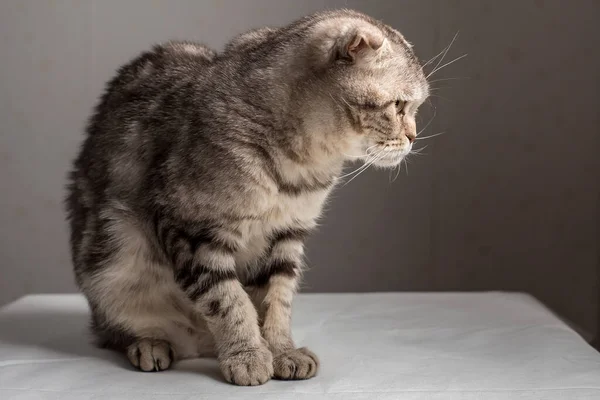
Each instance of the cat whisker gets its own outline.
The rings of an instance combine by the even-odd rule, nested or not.
[[[351,172],[340,176],[336,179],[340,180],[352,175],[357,172],[365,168],[368,164],[368,162],[366,162]]]
[[[425,126],[425,127],[420,130],[416,135],[418,138],[418,135],[422,133],[422,132],[428,128],[428,127],[432,122],[436,116],[437,115],[437,111],[435,107],[434,108],[433,115],[432,117]]]
[[[372,161],[368,164],[367,163],[367,168],[364,169],[355,175],[344,184],[344,186],[348,184],[357,177],[361,174],[368,169],[368,167],[372,165],[372,164],[385,156],[385,152],[383,149],[381,152],[377,154],[377,158]]]
[[[433,57],[424,64],[423,64],[421,68],[424,69],[424,68],[443,54],[442,59],[442,61],[445,55],[448,51],[457,37],[459,33],[458,31],[454,36],[450,44],[440,51],[437,55]]]
[[[422,152],[429,146],[427,145],[424,146],[418,149],[413,150],[408,154],[410,155],[414,154],[415,155],[420,155],[424,154]]]
[[[360,173],[364,169],[368,168],[371,163],[376,161],[377,156],[379,156],[383,151],[382,149],[382,151],[373,156],[372,156],[368,158],[367,159],[364,164],[360,166],[356,169],[349,173],[338,177],[338,179],[342,179],[352,175],[358,172]]]
[[[432,110],[433,108],[433,113],[435,114],[437,110],[436,106],[433,104],[430,96],[429,95],[426,101],[426,105],[427,103],[431,108]]]
[[[401,171],[402,163],[399,163],[398,167],[397,165],[397,170],[393,180],[392,179],[392,183],[396,181],[397,177],[398,178]]]
[[[349,108],[353,109],[353,107],[343,96],[339,96],[341,97],[339,98],[347,104]]]
[[[384,155],[385,151],[386,150],[382,150],[373,155],[370,155],[364,163],[364,164],[359,167],[353,171],[340,177],[341,178],[345,178],[352,175],[362,172],[363,170],[368,168],[370,165],[378,160],[380,156]]]
[[[344,102],[350,109],[355,108],[342,96],[340,96],[339,99],[340,100]],[[338,99],[337,99],[333,96],[331,92],[328,92],[329,95],[336,104],[341,105],[338,101]]]
[[[370,150],[375,147],[379,146],[378,143],[367,148],[365,151],[366,154],[360,155],[352,155],[344,153],[341,153],[344,155],[351,158],[358,158],[369,157],[371,152]]]
[[[450,89],[453,87],[449,86],[442,86],[438,87],[434,87],[432,89],[430,86],[429,91],[430,93],[434,91],[436,91],[444,89]]]
[[[436,65],[433,69],[426,77],[427,80],[438,68],[445,58],[445,57],[455,41],[459,34],[458,30],[447,47],[443,50],[442,51],[443,53],[441,57]]]
[[[469,54],[467,53],[464,54],[458,57],[453,60],[446,63],[439,67],[437,67],[425,78],[427,79],[435,73],[444,68],[467,56]]]
[[[375,145],[370,146],[366,149],[366,153],[369,154],[370,154],[370,150],[374,148],[379,146],[379,144],[375,144]]]
[[[428,65],[439,57],[445,50],[444,48],[442,51],[430,59],[420,67],[423,69]],[[400,57],[396,57],[394,58],[398,58]]]
[[[336,105],[341,106],[341,105],[334,97],[331,93],[332,92],[328,92],[329,95],[332,99]]]
[[[339,177],[338,176],[338,180],[342,180],[349,177],[353,175],[361,172],[367,168],[371,164],[369,163],[365,163],[360,167],[351,172],[351,173],[343,175]]]
[[[441,132],[427,136],[423,137],[418,137],[418,135],[415,139],[415,141],[418,140],[423,140],[432,138],[446,133],[447,132],[443,131]]]
[[[368,154],[358,155],[354,155],[343,153],[341,153],[345,156],[351,158],[357,158],[357,159],[361,158],[368,157]]]
[[[430,97],[434,97],[439,98],[446,101],[451,102],[453,101],[445,97],[438,95],[430,94]]]
[[[468,80],[472,78],[468,77],[451,77],[449,78],[442,78],[429,81],[427,82],[430,84],[438,82],[448,81],[455,80]]]

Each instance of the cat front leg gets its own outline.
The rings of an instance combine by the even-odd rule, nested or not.
[[[319,363],[317,356],[306,348],[296,348],[292,338],[291,327],[292,302],[301,277],[303,262],[303,240],[307,232],[303,229],[289,229],[275,233],[271,246],[271,251],[265,265],[248,281],[248,289],[255,302],[260,313],[261,325],[261,333],[268,343],[274,357],[274,373],[276,378],[283,379],[309,379],[317,374]]]
[[[221,234],[216,230],[205,229],[199,233],[187,232],[183,234],[163,235],[169,244],[167,253],[173,258],[176,269],[175,278],[180,287],[194,303],[197,310],[205,319],[208,327],[215,339],[220,368],[226,380],[237,385],[259,385],[268,381],[273,375],[273,366],[272,355],[260,333],[256,311],[249,297],[236,277],[234,255],[236,244],[230,240],[233,235]],[[230,239],[223,240],[224,236]]]

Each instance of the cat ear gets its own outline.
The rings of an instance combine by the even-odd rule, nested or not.
[[[377,27],[362,21],[341,21],[334,19],[322,22],[312,31],[306,59],[315,67],[326,68],[335,63],[355,64],[375,60],[385,46],[385,36]]]
[[[364,60],[378,55],[382,48],[385,39],[383,35],[374,29],[360,29],[358,30],[352,31],[347,34],[340,37],[337,43],[337,48],[335,54],[336,61],[344,61],[354,63],[362,59]]]

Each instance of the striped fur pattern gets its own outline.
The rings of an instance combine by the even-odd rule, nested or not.
[[[324,203],[348,160],[362,159],[380,166],[396,166],[410,150],[415,134],[414,113],[428,95],[428,86],[413,51],[401,34],[380,22],[350,10],[320,12],[281,28],[263,28],[238,36],[220,53],[193,42],[170,42],[156,46],[122,67],[110,82],[89,123],[86,138],[71,173],[66,203],[71,230],[72,255],[77,283],[88,300],[92,313],[92,328],[100,345],[123,352],[133,365],[146,372],[167,369],[174,360],[215,354],[225,378],[236,385],[259,385],[274,377],[282,379],[307,379],[318,373],[318,358],[308,349],[295,347],[290,328],[292,302],[302,274],[305,239],[315,227]]]

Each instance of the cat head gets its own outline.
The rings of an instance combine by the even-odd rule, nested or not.
[[[336,129],[339,136],[335,139],[345,144],[344,154],[354,157],[358,156],[377,166],[390,167],[397,166],[411,150],[417,134],[415,118],[418,109],[429,95],[429,85],[411,46],[398,31],[359,13],[346,11],[339,14],[333,14],[317,23],[312,30],[308,60],[316,78],[315,88],[321,93],[321,102],[329,102],[335,120],[342,129]]]

